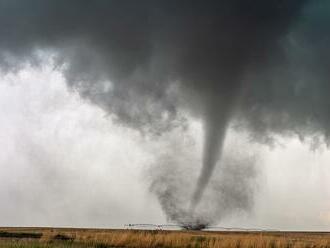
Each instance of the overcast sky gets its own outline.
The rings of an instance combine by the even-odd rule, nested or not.
[[[148,170],[152,170],[153,162],[169,142],[175,140],[182,149],[201,149],[201,124],[196,120],[190,119],[186,132],[174,131],[154,140],[143,137],[137,132],[114,123],[111,117],[98,107],[82,100],[77,94],[67,88],[62,73],[53,66],[50,59],[46,59],[41,67],[26,66],[15,73],[1,74],[0,79],[0,165],[0,226],[59,226],[94,227],[120,227],[128,223],[166,223],[166,219],[156,198],[149,190]],[[325,230],[330,228],[330,152],[323,147],[311,152],[310,147],[296,139],[288,139],[280,138],[276,147],[249,144],[258,155],[258,176],[256,180],[259,185],[253,210],[246,216],[230,216],[221,221],[218,225],[289,229],[302,229]],[[238,145],[229,149],[238,149],[244,134],[231,131],[227,143]]]
[[[330,0],[226,0],[190,1],[161,0],[119,1],[103,0],[93,1],[71,0],[0,0],[0,226],[41,226],[120,227],[129,223],[200,223],[210,226],[219,225],[231,227],[269,228],[285,230],[330,230],[330,153],[326,145],[330,146],[330,87],[329,80],[330,54],[329,46]]]

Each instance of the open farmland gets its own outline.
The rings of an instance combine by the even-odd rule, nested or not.
[[[136,230],[92,229],[54,228],[0,228],[0,247],[50,247],[114,247],[137,247],[146,248],[157,247],[159,248],[164,247],[168,248],[173,247],[179,248],[184,247],[191,248],[195,247],[204,248],[212,247],[259,248],[273,248],[277,247],[304,248],[330,247],[330,233],[310,232],[234,232],[212,231],[156,231]]]

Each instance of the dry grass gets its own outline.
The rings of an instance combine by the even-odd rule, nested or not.
[[[151,248],[155,247],[160,248],[207,248],[211,247],[220,248],[274,248],[278,247],[293,248],[330,248],[330,234],[324,233],[296,233],[274,232],[203,232],[181,231],[153,231],[131,230],[113,230],[91,229],[63,229],[39,228],[19,229],[0,229],[9,232],[38,232],[43,234],[40,240],[34,241],[24,240],[16,241],[14,246],[12,241],[7,238],[0,240],[0,247],[90,247],[95,247],[99,248],[114,247]]]

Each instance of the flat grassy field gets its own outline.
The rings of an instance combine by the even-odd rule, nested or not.
[[[61,247],[93,247],[98,248],[123,247],[149,248],[153,247],[162,248],[169,248],[173,247],[178,248],[207,248],[211,247],[228,248],[274,248],[278,247],[293,248],[330,248],[330,233],[306,232],[242,232],[208,231],[156,231],[108,229],[85,229],[63,228],[0,228],[0,248],[5,247],[29,248],[36,247],[44,248]]]

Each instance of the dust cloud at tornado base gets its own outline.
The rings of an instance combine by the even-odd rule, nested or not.
[[[260,188],[259,181],[263,174],[261,166],[262,162],[262,158],[258,156],[258,151],[257,147],[249,145],[247,137],[243,138],[244,134],[237,134],[232,129],[224,147],[224,155],[219,163],[222,165],[216,167],[213,174],[200,202],[193,212],[191,210],[191,196],[193,195],[199,175],[199,170],[201,163],[201,157],[198,152],[201,147],[201,140],[196,140],[192,135],[191,128],[185,135],[181,135],[176,132],[172,133],[166,144],[161,146],[162,150],[146,171],[146,178],[150,183],[150,191],[156,195],[169,222],[175,222],[184,226],[188,223],[210,226],[215,226],[220,222],[235,215],[236,216],[247,217],[253,210],[256,196]]]

